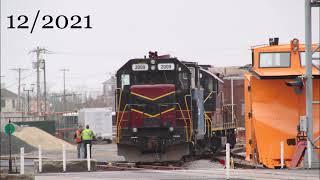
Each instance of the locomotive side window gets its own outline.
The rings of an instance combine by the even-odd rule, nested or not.
[[[202,75],[200,86],[206,91],[209,92],[211,92],[215,90],[214,83],[214,79],[210,76],[209,76],[206,74],[200,73],[200,75]]]
[[[122,74],[121,77],[121,86],[123,90],[124,86],[129,85],[130,85],[130,75],[128,74]]]
[[[185,72],[183,72],[182,75],[183,79],[188,79],[187,73]]]
[[[210,78],[208,79],[207,80],[207,84],[206,82],[207,86],[207,87],[210,92],[214,90],[213,87],[214,89],[213,80],[214,79]]]
[[[191,67],[189,67],[189,68],[191,72],[191,88],[195,88],[195,68]]]
[[[302,67],[305,67],[306,65],[306,63],[305,52],[300,52],[300,62]],[[320,66],[320,59],[316,59],[318,60],[312,60],[312,64],[315,66]],[[320,52],[316,52],[312,55],[315,57],[320,57]]]
[[[179,83],[181,87],[181,89],[188,89],[189,88],[188,81],[188,76],[186,72],[182,72],[184,73],[179,73]]]
[[[274,67],[290,67],[290,53],[288,52],[273,52],[269,53],[260,53],[260,66],[261,68]]]

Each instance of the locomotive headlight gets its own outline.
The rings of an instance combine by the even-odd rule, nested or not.
[[[155,70],[156,68],[155,64],[154,66],[153,64],[151,67],[151,70]]]
[[[153,58],[150,62],[151,64],[155,64],[155,60]]]
[[[137,132],[137,128],[133,128],[132,130],[135,134]]]
[[[173,127],[169,127],[169,131],[172,132],[173,132],[174,128]]]

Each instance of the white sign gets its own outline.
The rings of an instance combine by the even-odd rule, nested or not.
[[[172,63],[161,63],[159,64],[158,65],[158,70],[174,70],[175,68],[174,64]]]
[[[148,69],[148,64],[132,64],[132,70],[135,71],[147,71]]]

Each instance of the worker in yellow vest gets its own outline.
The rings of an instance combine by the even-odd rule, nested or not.
[[[92,130],[90,128],[89,130],[89,125],[86,125],[86,129],[84,129],[81,133],[82,140],[84,143],[84,149],[85,149],[84,153],[84,157],[87,158],[87,144],[89,144],[90,148],[90,159],[92,155],[91,153],[92,141],[94,137],[94,134]]]

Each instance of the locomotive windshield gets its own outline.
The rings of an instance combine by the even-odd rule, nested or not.
[[[195,69],[190,69],[180,62],[175,59],[163,59],[159,60],[147,59],[133,59],[126,64],[120,69],[119,69],[117,73],[118,81],[118,86],[123,89],[127,90],[133,85],[147,85],[166,84],[170,84],[175,85],[176,93],[183,91],[187,92],[190,88],[190,86],[194,87],[195,85],[194,81],[195,77]]]
[[[132,80],[133,80],[132,84],[136,85],[153,84],[175,84],[176,72],[174,71],[141,71],[132,74]]]

